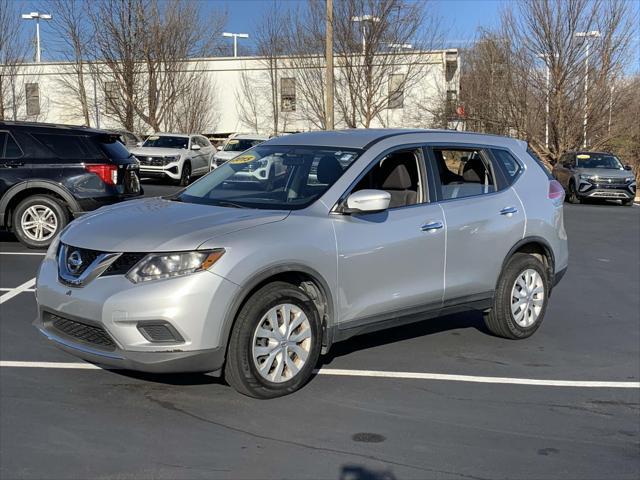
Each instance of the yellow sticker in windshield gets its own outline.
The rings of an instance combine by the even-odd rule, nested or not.
[[[241,155],[230,160],[231,165],[232,164],[241,164],[248,163],[252,162],[256,157],[255,156],[250,154],[245,154],[247,155]]]
[[[239,140],[230,140],[226,143],[231,145],[235,144],[238,144],[239,142]]]
[[[586,154],[578,154],[577,157],[579,159],[590,159],[590,155]]]

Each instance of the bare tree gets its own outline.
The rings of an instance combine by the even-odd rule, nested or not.
[[[77,102],[79,111],[85,125],[91,125],[90,107],[91,103],[88,97],[86,83],[89,77],[90,43],[93,36],[91,23],[86,21],[87,13],[87,3],[82,0],[51,0],[51,8],[56,12],[51,23],[51,27],[56,34],[56,48],[60,56],[68,63],[71,75],[64,74],[59,76],[58,81],[65,92],[65,106],[69,108],[68,100],[70,96]]]
[[[13,119],[17,118],[17,110],[20,100],[16,78],[25,60],[27,45],[21,36],[21,30],[20,13],[16,7],[18,5],[12,0],[0,0],[0,120],[5,119],[10,111]]]
[[[261,88],[257,88],[256,81],[252,79],[246,70],[243,70],[240,75],[239,89],[236,90],[235,95],[240,120],[245,127],[256,133],[261,132],[262,122],[262,113],[265,109],[260,92]]]

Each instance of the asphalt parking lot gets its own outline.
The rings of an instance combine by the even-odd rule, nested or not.
[[[484,330],[480,314],[463,313],[361,337],[336,345],[310,383],[297,394],[262,402],[241,396],[219,379],[204,375],[156,376],[92,368],[48,344],[30,324],[36,315],[32,284],[41,256],[20,246],[10,234],[0,235],[0,478],[300,478],[357,480],[416,478],[640,478],[640,206],[566,205],[565,214],[571,255],[568,273],[554,292],[543,324],[534,337],[516,342],[492,337]],[[169,193],[175,187],[145,184],[146,195]]]

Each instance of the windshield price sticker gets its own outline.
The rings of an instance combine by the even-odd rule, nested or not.
[[[256,157],[253,155],[248,154],[246,155],[242,155],[230,160],[230,163],[235,164],[240,164],[249,163],[253,161]]]

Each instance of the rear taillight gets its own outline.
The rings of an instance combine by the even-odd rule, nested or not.
[[[548,197],[549,199],[562,201],[564,199],[565,193],[564,189],[560,183],[556,180],[550,180],[549,184]]]
[[[85,165],[85,169],[90,173],[96,174],[105,184],[109,185],[113,185],[117,184],[117,166],[113,165],[105,164],[92,164],[88,165]]]

